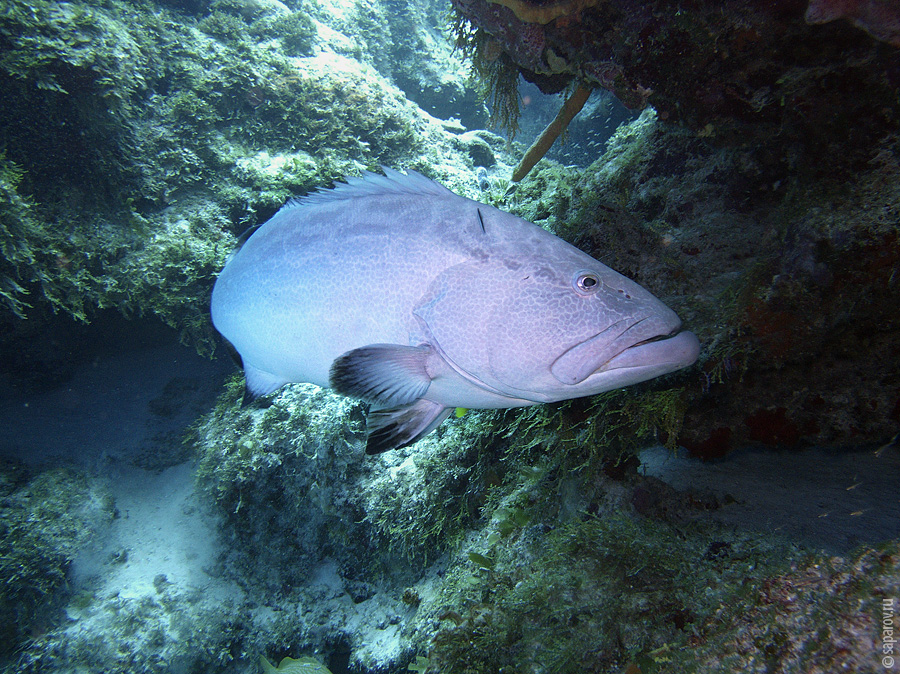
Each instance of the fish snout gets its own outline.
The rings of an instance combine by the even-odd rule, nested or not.
[[[658,311],[634,320],[622,337],[626,340],[632,342],[626,348],[648,342],[670,337],[678,333],[682,326],[682,322],[675,312],[667,307],[663,307],[664,311]]]
[[[679,333],[682,322],[673,311],[664,306],[665,311],[661,311],[635,318],[620,320],[605,330],[574,346],[561,355],[551,366],[551,372],[556,379],[562,383],[572,385],[579,384],[593,374],[599,371],[621,367],[618,362],[622,355],[632,349],[639,351],[652,344],[665,342],[674,339],[680,334],[687,334],[693,337],[692,333]],[[658,348],[652,348],[641,353],[652,359],[665,351]],[[643,362],[639,365],[648,365],[650,362]],[[684,354],[683,358],[690,354]]]
[[[680,331],[669,336],[640,342],[626,349],[605,364],[603,370],[626,369],[643,369],[651,373],[647,378],[658,376],[692,365],[698,358],[701,345],[695,334],[688,331]]]

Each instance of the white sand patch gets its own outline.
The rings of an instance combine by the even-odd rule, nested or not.
[[[217,536],[215,519],[199,505],[190,465],[184,464],[155,474],[135,468],[123,468],[109,479],[109,488],[114,497],[118,515],[100,544],[80,557],[73,566],[72,574],[75,584],[99,581],[98,594],[105,596],[115,593],[124,598],[158,594],[159,585],[173,584],[181,588],[203,589],[208,593],[215,583],[205,570],[213,567],[222,548]]]

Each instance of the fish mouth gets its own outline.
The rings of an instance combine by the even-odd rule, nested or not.
[[[681,322],[673,313],[660,317],[652,316],[630,321],[619,321],[603,331],[569,349],[551,365],[551,373],[562,383],[572,385],[579,384],[592,375],[618,369],[632,368],[661,373],[670,372],[693,363],[699,354],[699,342],[692,332],[680,331]]]
[[[636,343],[629,348],[634,348],[642,346],[649,343],[655,343],[653,342],[663,341],[672,337],[679,333],[679,329],[676,329],[671,332],[665,335],[658,335],[641,341]]]
[[[694,333],[677,329],[665,335],[660,335],[640,341],[625,349],[599,367],[595,372],[604,372],[625,368],[634,369],[661,370],[660,374],[677,370],[693,364],[699,356],[700,342]]]

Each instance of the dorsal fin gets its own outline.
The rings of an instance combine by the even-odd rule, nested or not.
[[[260,222],[247,228],[238,238],[235,246],[227,255],[225,263],[226,266],[241,249],[250,237],[264,224]],[[229,342],[228,346],[233,349]],[[231,355],[234,359],[234,354]],[[235,350],[234,353],[238,353]]]
[[[347,177],[345,183],[339,183],[331,189],[317,191],[306,196],[289,201],[281,210],[286,210],[309,205],[319,204],[357,198],[394,194],[443,196],[456,195],[444,186],[411,169],[405,174],[383,166],[384,176],[366,171],[359,177]]]

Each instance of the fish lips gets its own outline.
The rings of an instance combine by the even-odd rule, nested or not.
[[[642,369],[653,370],[646,378],[668,373],[691,365],[697,360],[700,350],[700,342],[694,333],[687,331],[681,331],[669,337],[649,340],[636,344],[626,349],[603,365],[597,371],[602,372],[620,369]]]
[[[552,365],[550,369],[554,377],[563,384],[572,385],[579,384],[593,374],[619,369],[633,369],[647,372],[641,379],[651,378],[688,366],[695,362],[699,354],[700,344],[696,336],[688,331],[679,331],[680,321],[672,328],[671,322],[667,327],[671,330],[646,338],[647,324],[641,325],[644,321],[629,323],[620,321],[598,334],[574,346],[559,357]]]

